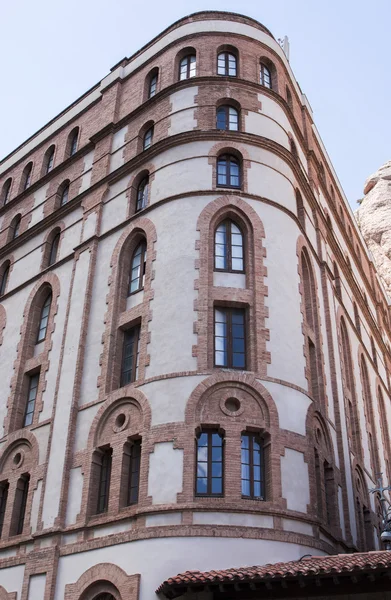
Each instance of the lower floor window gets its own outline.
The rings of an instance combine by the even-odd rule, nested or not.
[[[250,433],[243,433],[241,437],[241,467],[242,497],[265,500],[264,465],[264,456],[263,441],[258,434]]]
[[[246,369],[245,332],[245,309],[223,308],[215,307],[215,329],[214,333],[215,359],[215,366],[240,369]]]
[[[140,327],[136,326],[124,332],[124,338],[122,362],[121,379],[120,386],[122,387],[136,380],[137,380],[138,370],[139,346]]]
[[[197,439],[196,450],[197,448],[197,458],[196,462],[197,466],[196,477],[196,495],[205,496],[223,496],[223,439],[219,432],[213,429],[200,433]]]

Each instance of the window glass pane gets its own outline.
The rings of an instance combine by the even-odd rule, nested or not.
[[[220,462],[212,462],[212,476],[215,477],[222,477],[222,463]]]
[[[254,494],[255,498],[260,498],[264,495],[262,493],[261,482],[255,481],[254,484]]]
[[[216,446],[212,448],[212,461],[221,461],[222,459],[222,446],[218,447],[219,446]]]
[[[217,129],[221,130],[225,130],[226,128],[226,112],[225,107],[220,107],[217,112]]]
[[[242,495],[245,496],[250,496],[250,482],[247,480],[243,480],[242,478]]]
[[[208,437],[206,433],[202,433],[199,438],[198,441],[198,445],[201,446],[207,446],[208,444]]]
[[[232,76],[236,76],[236,58],[234,55],[230,54],[228,56],[228,63],[229,75]]]
[[[238,125],[239,121],[238,117],[238,113],[236,109],[232,107],[229,107],[229,129],[237,131],[238,129]]]
[[[224,75],[226,74],[225,61],[225,53],[221,53],[218,57],[218,74],[220,75]]]
[[[222,492],[222,479],[220,478],[212,478],[212,494],[221,494]]]
[[[196,56],[194,55],[193,54],[190,58],[190,65],[189,76],[190,78],[195,76],[196,74]]]
[[[205,478],[198,478],[197,481],[196,492],[199,494],[206,494],[207,492],[207,479]]]
[[[204,478],[202,477],[207,477],[208,473],[208,463],[206,462],[199,462],[197,466],[197,477]]]
[[[212,436],[212,446],[215,447],[221,447],[222,445],[222,437],[217,433],[213,433]]]

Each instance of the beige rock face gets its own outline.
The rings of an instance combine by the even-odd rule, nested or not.
[[[387,292],[391,295],[391,161],[388,161],[377,171],[366,180],[364,190],[365,195],[359,208],[355,214],[360,229],[371,252],[379,274],[386,288]]]

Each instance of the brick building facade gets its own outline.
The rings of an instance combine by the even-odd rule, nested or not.
[[[109,75],[0,163],[0,427],[0,600],[150,600],[161,583],[176,573],[196,569],[200,571],[299,559],[304,554],[324,555],[379,548],[379,501],[367,493],[381,470],[390,483],[390,353],[388,300],[315,126],[310,105],[297,84],[283,50],[266,28],[250,18],[229,13],[201,12],[179,20],[134,55],[114,66]]]

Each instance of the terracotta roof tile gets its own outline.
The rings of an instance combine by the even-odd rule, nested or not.
[[[359,570],[366,570],[387,569],[391,568],[391,552],[383,551],[335,555],[327,556],[313,556],[294,561],[248,567],[232,568],[224,570],[215,570],[204,572],[196,571],[187,571],[167,580],[158,588],[157,593],[164,593],[178,586],[183,587],[190,585],[199,585],[215,583],[231,583],[236,582],[269,579],[280,579],[294,577],[319,576],[331,574],[341,574]]]

